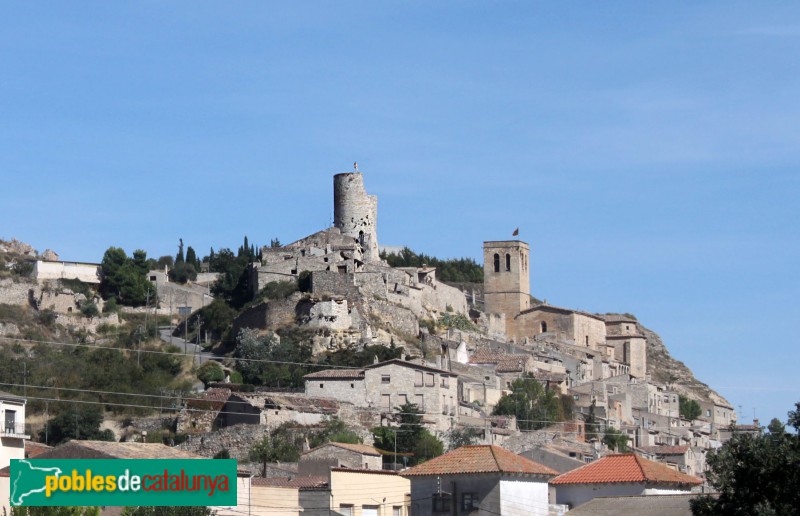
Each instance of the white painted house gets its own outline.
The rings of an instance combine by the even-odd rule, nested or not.
[[[671,468],[663,464],[645,459],[638,455],[629,453],[609,455],[586,465],[563,474],[550,481],[551,499],[558,504],[568,505],[570,509],[577,507],[597,497],[654,495],[687,494],[694,487],[702,484],[702,480]]]
[[[549,515],[548,481],[557,475],[557,471],[495,445],[468,445],[430,460],[400,473],[411,481],[411,514],[438,514],[445,515],[458,514],[499,515],[524,515],[545,516]]]
[[[24,398],[0,391],[0,469],[10,466],[10,459],[25,459],[25,441],[31,437],[25,433],[25,408],[26,402]],[[3,508],[10,512],[9,499],[10,495],[9,484],[9,477],[0,476],[0,514]]]

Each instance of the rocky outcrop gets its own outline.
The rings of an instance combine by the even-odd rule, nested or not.
[[[638,331],[645,336],[647,347],[647,371],[653,382],[668,384],[677,392],[690,398],[702,401],[709,401],[719,405],[731,406],[729,402],[706,384],[698,380],[687,366],[682,362],[672,357],[660,337],[656,333],[637,323]]]

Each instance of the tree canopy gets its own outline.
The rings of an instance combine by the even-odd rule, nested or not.
[[[528,374],[526,377],[515,379],[511,385],[511,393],[502,396],[495,407],[493,413],[495,415],[511,415],[516,416],[518,427],[523,430],[533,430],[543,428],[549,424],[566,420],[571,416],[571,398],[557,395],[553,390],[545,389],[540,382]]]
[[[780,516],[797,514],[800,507],[800,431],[800,402],[797,402],[794,410],[789,412],[788,424],[795,430],[791,433],[786,432],[784,425],[776,419],[770,423],[768,433],[759,435],[737,432],[720,449],[709,451],[706,458],[708,467],[707,476],[709,483],[719,492],[717,497],[705,496],[692,500],[692,513],[697,516],[724,515]]]
[[[386,260],[391,267],[420,267],[424,265],[437,268],[436,275],[438,280],[445,282],[458,282],[479,283],[483,282],[483,267],[470,258],[448,259],[441,259],[421,253],[419,255],[405,246],[399,254],[382,254],[381,258]]]
[[[147,278],[147,261],[145,251],[135,250],[133,258],[129,258],[122,248],[110,247],[105,251],[101,266],[101,277],[100,292],[104,299],[115,298],[118,303],[129,306],[141,306],[146,304],[148,297],[148,291],[150,294],[150,301],[154,302],[155,290]]]
[[[385,451],[391,451],[395,450],[399,453],[413,453],[409,460],[409,465],[415,465],[442,454],[444,449],[443,443],[426,429],[423,425],[421,411],[416,404],[408,402],[403,405],[395,408],[398,413],[397,421],[399,426],[391,427],[379,427],[373,428],[374,446]],[[384,456],[385,460],[394,461],[393,456]]]

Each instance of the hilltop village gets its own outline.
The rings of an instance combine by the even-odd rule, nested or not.
[[[738,419],[731,405],[671,358],[658,337],[630,314],[597,314],[540,302],[531,293],[531,246],[519,239],[483,241],[483,283],[442,282],[434,265],[390,266],[388,257],[398,250],[378,244],[378,198],[367,193],[361,172],[333,176],[334,225],[284,246],[278,243],[258,249],[245,270],[250,299],[229,323],[229,344],[215,344],[194,314],[214,304],[213,286],[222,275],[203,266],[189,282],[174,282],[169,267],[147,269],[147,303],[144,307],[109,310],[101,289],[103,264],[62,261],[52,250],[40,254],[18,241],[2,243],[3,267],[25,273],[1,278],[0,346],[29,348],[26,360],[38,360],[32,342],[55,340],[66,333],[83,335],[74,342],[110,343],[108,335],[133,316],[146,333],[159,317],[169,323],[149,336],[184,353],[195,378],[193,390],[161,394],[159,415],[143,414],[121,423],[106,415],[107,442],[79,438],[51,449],[39,442],[24,414],[28,403],[16,370],[0,369],[0,421],[5,422],[0,462],[41,453],[41,457],[144,456],[166,452],[144,447],[148,435],[169,426],[171,441],[156,445],[183,457],[229,456],[241,462],[240,506],[217,509],[219,514],[330,514],[496,514],[563,514],[598,496],[672,494],[686,495],[704,489],[707,451],[722,446]],[[286,367],[285,386],[254,386],[246,381],[253,363]],[[287,431],[299,458],[287,463],[254,453],[254,444],[281,440]],[[403,447],[408,433],[422,429],[447,452],[423,457]],[[30,339],[22,318],[47,312],[52,318],[50,339]],[[297,365],[283,354],[247,355],[241,350],[296,345],[308,351],[308,359]],[[334,426],[356,439],[314,441],[315,432]],[[368,355],[359,365],[320,359],[345,353]],[[7,477],[0,468],[0,493],[7,501]],[[641,472],[641,480],[619,480],[629,469]],[[130,344],[125,353],[141,358],[141,344]],[[197,382],[201,368],[220,372]],[[597,483],[618,487],[593,495]],[[284,295],[262,295],[283,288]]]

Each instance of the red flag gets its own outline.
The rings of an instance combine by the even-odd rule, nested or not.
[[[516,228],[512,234],[512,236],[518,236],[519,234],[519,228]]]

